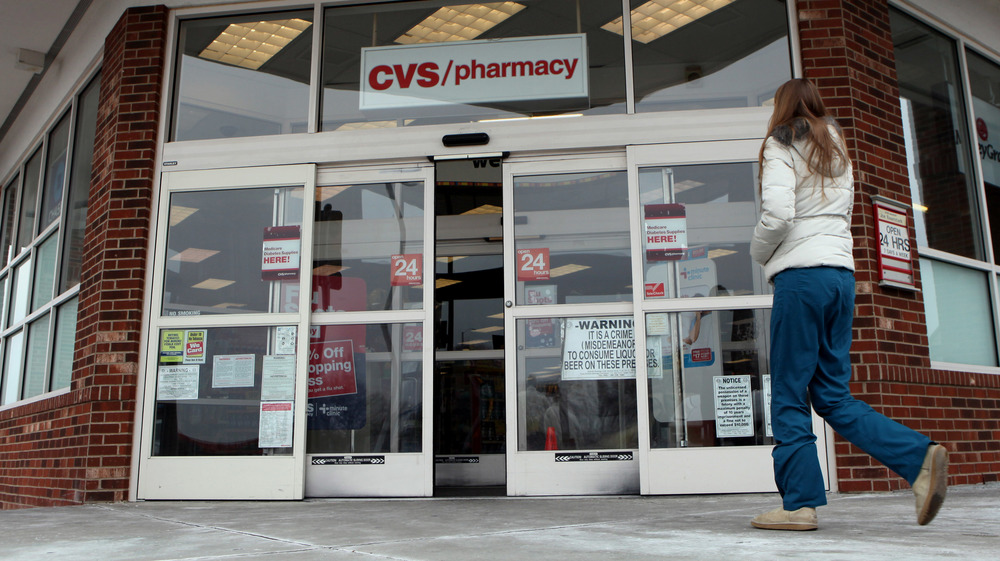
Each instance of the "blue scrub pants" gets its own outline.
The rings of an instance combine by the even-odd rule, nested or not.
[[[852,272],[844,268],[816,267],[785,270],[774,277],[774,298],[771,316],[772,427],[776,445],[772,453],[777,487],[783,499],[783,509],[791,511],[804,507],[815,507],[827,504],[812,426],[810,403],[835,431],[912,484],[919,473],[927,448],[931,443],[929,438],[886,417],[851,396],[848,385],[851,378],[850,350],[855,292],[855,280]]]

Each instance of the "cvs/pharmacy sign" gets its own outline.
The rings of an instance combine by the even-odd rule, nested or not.
[[[584,107],[589,96],[588,69],[585,34],[551,36],[362,48],[360,110],[367,110],[459,104],[508,103],[533,100],[577,100],[576,105]]]

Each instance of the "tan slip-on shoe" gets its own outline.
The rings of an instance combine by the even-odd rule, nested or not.
[[[758,515],[752,519],[751,524],[755,528],[774,530],[784,530],[799,531],[816,530],[818,526],[817,516],[815,508],[809,507],[804,507],[794,511],[788,511],[780,508]]]
[[[920,472],[912,487],[916,501],[917,520],[919,525],[926,525],[933,520],[945,500],[947,488],[948,468],[948,452],[945,447],[934,442],[928,448]]]

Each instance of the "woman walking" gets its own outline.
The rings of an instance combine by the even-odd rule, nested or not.
[[[776,483],[784,503],[781,507],[753,518],[753,527],[780,530],[813,530],[817,528],[816,507],[827,504],[811,423],[810,405],[842,436],[910,482],[915,494],[918,524],[927,524],[934,518],[945,497],[947,482],[947,450],[925,436],[891,420],[851,396],[848,385],[851,377],[850,353],[855,289],[851,218],[854,196],[852,167],[841,132],[827,112],[814,84],[804,79],[792,79],[778,88],[766,139],[760,151],[762,213],[752,238],[751,253],[775,288],[771,319],[772,427],[776,444],[772,453]]]

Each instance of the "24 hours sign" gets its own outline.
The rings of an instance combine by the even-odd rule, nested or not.
[[[912,255],[909,234],[909,216],[905,207],[884,197],[874,196],[873,205],[879,239],[879,250],[878,257],[880,285],[915,290]]]

